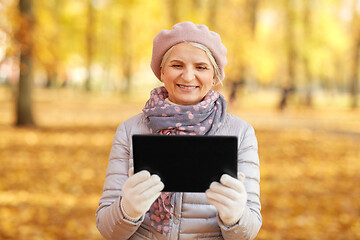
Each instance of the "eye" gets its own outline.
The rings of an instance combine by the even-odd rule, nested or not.
[[[172,65],[171,66],[171,67],[176,68],[181,68],[183,66],[179,64],[174,64]]]
[[[208,68],[204,66],[197,66],[197,69],[200,70],[206,70]]]

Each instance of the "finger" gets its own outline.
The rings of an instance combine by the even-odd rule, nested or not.
[[[224,188],[229,188],[227,187],[222,184],[218,182],[212,182],[209,187],[209,189],[215,192],[221,193],[222,191],[223,193]]]
[[[207,198],[209,202],[215,206],[218,210],[225,208],[229,208],[233,203],[232,199],[229,198],[223,195],[218,193],[211,190],[207,190],[205,193]]]
[[[134,175],[134,167],[130,167],[132,168],[129,168],[128,174],[129,176],[130,177]]]
[[[211,190],[213,192],[226,196],[226,197],[235,201],[239,199],[241,197],[240,194],[242,193],[237,190],[230,187],[229,187],[217,182],[212,182],[209,188],[209,190]]]
[[[215,206],[219,213],[222,220],[225,220],[224,217],[229,216],[233,216],[237,214],[239,208],[243,205],[241,202],[241,197],[240,195],[240,199],[234,200],[230,199],[223,195],[216,193],[209,189],[205,192],[207,199],[211,204]]]
[[[128,178],[125,184],[130,188],[132,188],[145,181],[151,177],[150,173],[148,171],[144,170],[142,171],[141,171]]]
[[[240,194],[242,194],[236,190],[226,186],[222,184],[217,182],[213,182],[210,186],[209,189],[211,192],[222,195],[230,199],[235,201],[240,198]]]
[[[223,185],[235,190],[235,191],[240,192],[240,193],[244,191],[244,187],[242,183],[242,182],[235,178],[234,178],[227,174],[223,174],[221,178],[220,179],[220,183],[223,184]]]
[[[157,184],[152,186],[144,191],[140,196],[144,199],[148,199],[152,202],[156,200],[159,196],[164,187],[164,184],[161,182],[160,182]]]
[[[243,183],[245,179],[245,174],[241,172],[238,172],[237,177],[238,175],[238,180]]]
[[[224,211],[225,207],[220,203],[216,201],[213,199],[207,197],[208,202],[214,206],[215,206],[215,207],[219,213]]]
[[[143,193],[154,186],[155,186],[160,183],[161,183],[161,180],[159,176],[157,175],[152,175],[150,178],[142,182],[135,186],[133,190],[139,194],[141,194]]]

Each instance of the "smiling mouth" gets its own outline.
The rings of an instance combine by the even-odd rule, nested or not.
[[[176,85],[179,87],[185,89],[194,89],[198,87],[199,86],[189,86],[178,84]]]

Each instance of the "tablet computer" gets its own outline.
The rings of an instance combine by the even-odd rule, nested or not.
[[[222,174],[226,173],[236,178],[237,176],[237,138],[233,136],[205,136],[171,135],[132,135],[133,145],[134,173],[136,173],[142,170],[147,170],[152,174],[158,174],[165,186],[163,192],[205,192],[213,181],[219,181]]]

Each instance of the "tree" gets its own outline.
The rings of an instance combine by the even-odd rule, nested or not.
[[[178,1],[176,0],[169,0],[165,1],[165,3],[168,11],[168,15],[170,24],[172,26],[177,23],[178,23],[180,18],[179,15],[179,8]]]
[[[353,15],[353,46],[352,65],[350,78],[350,83],[351,103],[351,107],[353,108],[357,108],[359,103],[358,104],[359,83],[359,66],[360,58],[359,54],[360,50],[360,19],[359,15],[357,11],[356,1],[354,2]]]
[[[305,53],[303,53],[303,55],[302,60],[303,60],[306,82],[306,97],[305,104],[310,107],[312,106],[313,100],[313,93],[312,88],[313,82],[313,78],[310,67],[310,63],[311,59],[309,47],[305,48]],[[305,45],[309,46],[310,38],[312,30],[311,25],[311,1],[309,0],[304,0],[303,26],[304,30],[303,30]]]
[[[85,83],[85,87],[87,91],[91,91],[91,77],[92,79],[91,72],[91,67],[93,58],[94,36],[93,32],[94,26],[94,11],[93,2],[92,0],[88,0],[87,3],[87,19],[86,40],[86,65],[88,74]]]
[[[36,11],[36,24],[35,28],[33,32],[36,37],[36,44],[33,49],[34,53],[34,58],[37,63],[41,64],[44,69],[46,73],[46,81],[45,86],[49,88],[57,86],[59,82],[59,77],[61,70],[61,51],[60,47],[61,41],[61,22],[62,6],[60,0],[48,1],[42,1],[38,0],[33,7]]]
[[[133,52],[133,42],[132,44],[133,39],[131,33],[131,15],[129,11],[126,11],[125,16],[122,18],[121,23],[121,42],[123,47],[122,48],[121,61],[123,68],[123,75],[125,79],[125,86],[122,93],[129,94],[131,90],[131,86],[133,70],[133,57],[134,59]]]
[[[287,107],[288,98],[291,93],[295,91],[296,66],[297,54],[296,46],[295,41],[295,20],[296,16],[295,15],[295,11],[294,0],[285,0],[286,18],[287,25],[286,26],[286,35],[287,59],[287,74],[285,83],[282,88],[281,99],[279,105],[279,109],[282,110]]]
[[[32,111],[32,100],[31,96],[32,88],[33,60],[33,47],[32,32],[34,24],[34,19],[32,7],[32,0],[19,0],[20,24],[16,34],[16,38],[19,45],[20,53],[20,75],[19,79],[17,100],[16,109],[17,120],[16,124],[17,126],[34,125],[34,121]]]
[[[230,91],[229,102],[231,103],[236,100],[238,91],[248,83],[251,77],[252,68],[250,59],[254,48],[254,44],[256,37],[257,18],[259,6],[259,0],[246,0],[240,6],[238,3],[234,3],[229,7],[233,8],[233,13],[234,24],[231,30],[231,35],[232,43],[228,44],[229,48],[229,57],[234,61],[233,68],[229,72],[227,82],[230,86]],[[225,26],[231,25],[229,23]]]

